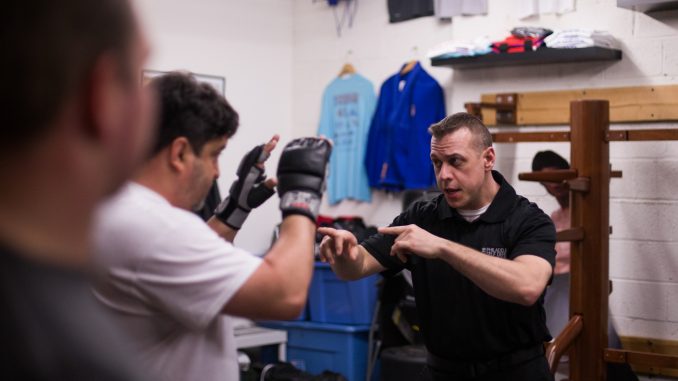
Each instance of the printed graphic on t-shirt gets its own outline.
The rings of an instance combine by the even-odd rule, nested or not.
[[[334,150],[348,152],[355,152],[356,148],[356,136],[359,125],[359,94],[353,92],[351,93],[334,95],[333,100],[335,112],[333,123],[334,123],[333,135]]]

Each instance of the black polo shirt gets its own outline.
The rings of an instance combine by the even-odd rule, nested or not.
[[[414,285],[417,308],[427,348],[433,355],[453,361],[480,361],[490,359],[552,339],[545,324],[545,313],[543,307],[543,293],[536,304],[528,307],[500,300],[486,293],[444,261],[439,259],[432,260],[411,255],[406,264],[389,255],[395,236],[377,234],[360,243],[391,273],[396,273],[404,268],[411,270]],[[487,211],[471,224],[449,206],[442,195],[430,201],[417,202],[396,218],[390,226],[414,224],[438,236],[474,249],[485,254],[505,258],[510,260],[526,253],[546,259],[553,267],[555,262],[555,228],[550,218],[533,203],[518,195],[498,172],[493,171],[492,175],[500,188]]]

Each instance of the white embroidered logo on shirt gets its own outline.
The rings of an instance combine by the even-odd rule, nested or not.
[[[502,258],[506,258],[507,256],[507,248],[491,248],[484,247],[481,251],[485,254],[496,257]]]

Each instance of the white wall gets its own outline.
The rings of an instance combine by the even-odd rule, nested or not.
[[[219,181],[221,191],[224,196],[235,177],[235,172],[240,159],[248,150],[270,138],[275,133],[279,133],[285,142],[291,136],[292,46],[292,0],[202,0],[198,1],[166,0],[135,0],[152,46],[152,56],[146,67],[150,69],[163,71],[180,69],[226,77],[226,97],[239,113],[241,124],[238,132],[230,141],[219,161],[221,173]],[[235,241],[237,245],[257,253],[263,252],[268,246],[274,226],[280,221],[277,203],[271,200],[251,214]],[[269,168],[276,168],[278,155],[273,154]]]
[[[283,143],[292,137],[316,134],[322,90],[338,72],[351,50],[350,60],[362,74],[373,81],[376,89],[406,61],[417,57],[445,89],[448,113],[463,111],[463,102],[479,100],[481,93],[676,83],[678,67],[678,12],[665,12],[652,17],[616,7],[616,0],[577,0],[577,12],[560,16],[544,16],[526,21],[518,21],[514,11],[518,0],[490,0],[488,16],[458,17],[448,24],[429,17],[389,25],[385,0],[361,0],[353,28],[345,29],[341,38],[336,35],[332,12],[324,2],[307,0],[204,0],[188,2],[177,0],[135,0],[153,47],[153,54],[146,68],[157,70],[183,69],[226,77],[226,96],[241,114],[241,128],[220,159],[222,193],[228,189],[240,157],[251,147],[277,132],[283,136]],[[675,234],[678,223],[678,204],[675,189],[678,184],[678,143],[612,143],[611,154],[613,167],[624,171],[624,178],[611,180],[611,221],[614,228],[610,248],[610,271],[615,290],[611,298],[611,307],[620,334],[678,340],[678,279],[678,241]],[[446,68],[431,68],[423,55],[431,46],[448,39],[467,40],[482,34],[501,40],[516,25],[536,25],[554,28],[583,27],[607,30],[620,39],[625,58],[620,62],[567,64],[457,71]],[[498,167],[524,195],[540,204],[548,213],[557,206],[538,184],[518,182],[516,173],[529,170],[530,159],[537,150],[554,149],[568,158],[569,150],[567,143],[498,145]],[[364,216],[368,223],[386,225],[400,210],[400,197],[377,192],[372,204],[343,203],[336,207],[323,206],[323,212],[331,215],[356,214]],[[269,202],[251,216],[235,242],[240,246],[256,252],[265,251],[273,226],[280,220],[276,202]],[[638,127],[678,127],[673,123]],[[277,167],[277,155],[273,155],[270,168]]]
[[[286,142],[291,137],[314,134],[317,127],[321,93],[328,82],[335,76],[351,50],[350,62],[377,87],[407,60],[418,58],[446,91],[448,113],[462,111],[464,102],[478,100],[481,93],[674,83],[678,74],[678,54],[672,47],[678,43],[678,12],[667,12],[654,17],[616,8],[614,0],[578,0],[576,13],[559,16],[546,16],[526,21],[517,20],[514,11],[517,0],[490,0],[488,16],[456,17],[451,24],[425,18],[389,25],[385,0],[361,0],[353,28],[345,29],[341,38],[336,37],[332,13],[325,3],[306,0],[202,0],[189,3],[177,0],[135,0],[153,47],[153,54],[147,68],[158,70],[183,69],[226,77],[226,96],[241,114],[241,128],[220,159],[222,173],[220,184],[224,193],[233,179],[238,160],[249,148],[278,132]],[[611,274],[616,289],[611,298],[611,308],[621,334],[678,339],[678,304],[672,302],[678,295],[675,270],[678,266],[678,243],[674,234],[678,220],[677,183],[678,143],[612,143],[611,155],[613,167],[624,171],[624,178],[612,180],[611,220],[614,227],[611,244]],[[553,28],[575,26],[606,29],[620,39],[625,59],[614,63],[590,63],[498,68],[460,71],[443,68],[431,68],[423,56],[430,47],[447,39],[466,40],[483,33],[500,40],[515,25],[539,25]],[[567,156],[569,151],[567,143],[498,145],[498,169],[510,178],[520,192],[541,205],[549,213],[556,205],[538,184],[517,182],[517,172],[528,170],[531,157],[537,150],[551,148]],[[344,203],[333,209],[324,204],[323,211],[331,215],[360,214],[371,224],[386,225],[400,209],[400,197],[377,192],[373,204]],[[276,202],[269,202],[251,216],[236,241],[239,246],[258,252],[267,248],[270,231],[279,220]],[[678,127],[675,123],[640,127]],[[274,154],[270,168],[276,168],[277,158]]]
[[[451,23],[440,22],[430,17],[389,25],[385,0],[361,0],[353,28],[345,30],[341,38],[336,36],[332,12],[324,2],[294,1],[293,111],[292,124],[295,135],[313,134],[317,127],[322,91],[338,72],[351,49],[350,60],[361,73],[374,82],[376,89],[405,62],[416,56],[445,89],[448,114],[463,110],[463,102],[479,101],[481,93],[569,89],[573,88],[626,86],[675,83],[678,72],[678,12],[666,12],[653,17],[616,7],[616,0],[578,0],[576,12],[559,16],[552,15],[526,21],[517,20],[515,11],[518,0],[490,0],[488,16],[455,17]],[[614,168],[623,170],[623,178],[611,180],[611,222],[614,228],[610,246],[611,277],[614,281],[614,291],[610,301],[613,315],[621,335],[678,339],[678,265],[678,241],[676,237],[678,222],[678,199],[675,189],[678,184],[678,143],[612,143],[611,160]],[[618,62],[567,64],[483,69],[462,71],[430,67],[424,55],[431,46],[448,39],[469,40],[483,33],[500,41],[513,26],[532,25],[554,28],[583,27],[607,30],[620,40],[624,58]],[[569,144],[524,144],[498,145],[498,167],[523,195],[540,204],[545,211],[551,212],[557,205],[538,184],[519,182],[516,173],[529,170],[532,157],[537,150],[554,149],[569,158]],[[324,205],[323,212],[332,215],[357,213],[363,215],[369,223],[381,225],[388,223],[400,210],[400,198],[376,192],[373,204],[342,203],[337,208]],[[640,128],[678,127],[677,123],[667,124],[644,124]]]

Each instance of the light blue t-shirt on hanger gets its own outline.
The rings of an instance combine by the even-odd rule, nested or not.
[[[372,83],[360,74],[352,74],[349,76],[339,77],[333,80],[324,91],[318,135],[324,135],[333,140],[334,145],[330,161],[330,167],[328,181],[328,200],[330,204],[335,204],[345,199],[352,199],[360,201],[371,202],[371,195],[364,163],[368,132],[376,105],[376,97]]]

